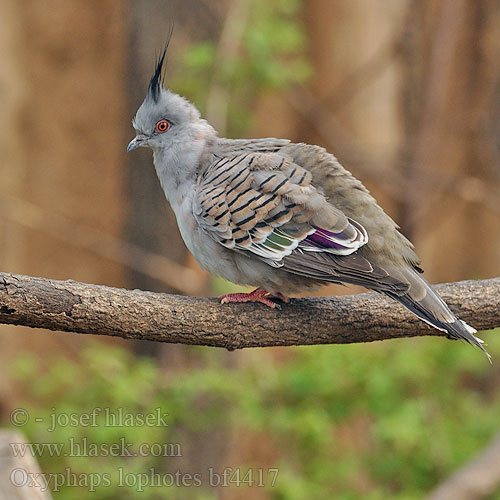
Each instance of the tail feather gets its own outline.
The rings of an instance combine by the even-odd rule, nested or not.
[[[430,325],[446,333],[451,338],[465,341],[480,348],[486,355],[491,363],[491,357],[484,347],[484,342],[476,336],[477,330],[455,316],[446,304],[431,288],[428,283],[415,272],[409,269],[398,269],[396,273],[400,275],[410,285],[406,293],[400,295],[389,292],[384,292],[389,296],[399,302],[421,319]],[[395,275],[392,271],[390,274]]]

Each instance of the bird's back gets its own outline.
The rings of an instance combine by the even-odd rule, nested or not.
[[[364,271],[366,279],[362,279],[360,284],[388,295],[401,303],[425,322],[445,332],[452,338],[465,340],[484,349],[481,340],[475,337],[476,330],[457,318],[443,301],[420,275],[422,271],[419,260],[410,241],[399,232],[397,224],[385,213],[363,184],[341,165],[334,155],[330,154],[322,147],[273,138],[246,140],[218,139],[217,145],[212,151],[217,158],[235,156],[244,153],[276,153],[291,160],[295,164],[310,172],[312,176],[311,184],[324,194],[328,202],[351,219],[362,225],[368,234],[368,242],[355,252],[372,266],[374,273],[387,273],[392,281],[402,283],[401,291],[388,291],[374,282],[374,277]],[[285,268],[290,272],[302,273],[301,260],[311,260],[311,255],[292,255],[285,259]],[[343,257],[324,256],[325,258],[348,261],[353,255]]]
[[[217,153],[223,156],[231,156],[245,152],[275,152],[290,158],[293,162],[311,172],[313,185],[324,193],[330,203],[341,211],[347,216],[359,222],[367,231],[369,235],[369,242],[360,250],[360,254],[372,257],[376,256],[378,260],[386,258],[393,262],[398,261],[407,262],[418,267],[419,260],[413,249],[412,243],[398,231],[398,226],[382,209],[363,184],[341,165],[335,156],[319,146],[302,143],[293,143],[287,140],[271,138],[244,140],[219,139]]]

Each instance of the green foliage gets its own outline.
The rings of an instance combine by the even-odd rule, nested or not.
[[[71,438],[97,443],[116,443],[122,438],[136,446],[142,443],[178,443],[186,451],[188,436],[199,435],[210,441],[212,435],[250,436],[255,445],[254,457],[262,447],[273,449],[274,463],[264,465],[280,468],[275,486],[266,485],[269,498],[277,500],[335,499],[364,500],[420,498],[441,480],[479,451],[498,430],[500,399],[497,365],[491,366],[480,352],[462,343],[430,338],[345,346],[322,346],[286,349],[287,361],[274,362],[272,349],[246,351],[237,371],[220,363],[221,351],[192,348],[197,368],[175,372],[161,370],[152,359],[136,358],[124,349],[93,343],[83,353],[79,362],[51,359],[40,362],[32,356],[19,358],[11,371],[27,400],[16,403],[44,421],[42,425],[31,419],[23,429],[33,442],[67,442]],[[96,488],[95,499],[140,498],[210,499],[216,496],[206,486],[177,488],[147,488],[141,493],[133,487],[116,487],[116,471],[122,467],[125,473],[140,474],[152,468],[162,473],[179,469],[179,457],[50,457],[45,454],[38,458],[44,472],[60,471],[67,467],[78,473],[107,472],[112,476],[111,486]],[[158,407],[168,415],[168,427],[142,425],[105,427],[102,418],[96,427],[60,426],[50,433],[46,429],[53,411],[78,414],[89,413],[96,407],[123,408],[124,413],[154,413]],[[498,332],[488,335],[489,348],[494,360],[500,359],[500,337]],[[53,498],[85,497],[84,488],[62,488]],[[223,467],[259,468],[264,466],[257,460],[253,463],[226,463]]]
[[[306,40],[299,18],[300,9],[302,2],[297,0],[281,0],[273,2],[266,0],[252,0],[241,37],[236,37],[240,49],[235,57],[218,57],[218,41],[206,41],[190,45],[182,56],[180,72],[172,83],[172,88],[188,97],[204,112],[209,91],[212,85],[218,85],[228,90],[229,103],[228,130],[229,135],[237,136],[246,132],[251,124],[251,110],[259,93],[267,89],[285,89],[288,85],[306,80],[310,74],[311,70],[305,56]]]
[[[248,287],[240,285],[234,284],[222,278],[217,276],[213,276],[210,281],[211,289],[211,295],[219,295],[231,293],[247,293],[252,291],[256,287]]]

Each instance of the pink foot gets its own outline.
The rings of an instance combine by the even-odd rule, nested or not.
[[[224,295],[220,297],[222,304],[229,303],[241,303],[248,302],[261,303],[266,305],[272,308],[280,308],[280,306],[271,300],[269,297],[274,297],[284,301],[284,302],[288,302],[288,298],[280,293],[274,295],[270,295],[264,288],[259,288],[249,293],[236,293]]]

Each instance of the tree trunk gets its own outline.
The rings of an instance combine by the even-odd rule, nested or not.
[[[0,16],[2,23],[0,34],[0,106],[2,110],[0,121],[0,148],[2,155],[0,178],[2,193],[0,257],[2,269],[62,279],[71,278],[113,285],[124,285],[122,266],[69,242],[63,243],[47,234],[44,228],[55,226],[53,215],[68,220],[77,232],[82,224],[118,237],[121,233],[123,205],[122,188],[122,168],[125,140],[122,125],[125,119],[123,82],[123,7],[120,1],[101,2],[94,0],[85,2],[0,0]],[[17,330],[15,335],[9,334],[11,327],[2,327],[2,348],[0,352],[0,365],[28,345],[40,356],[47,352],[66,348],[62,337]],[[31,214],[17,212],[15,220],[9,217],[9,199],[29,201],[43,225],[27,228]],[[1,376],[0,391],[7,389]]]

